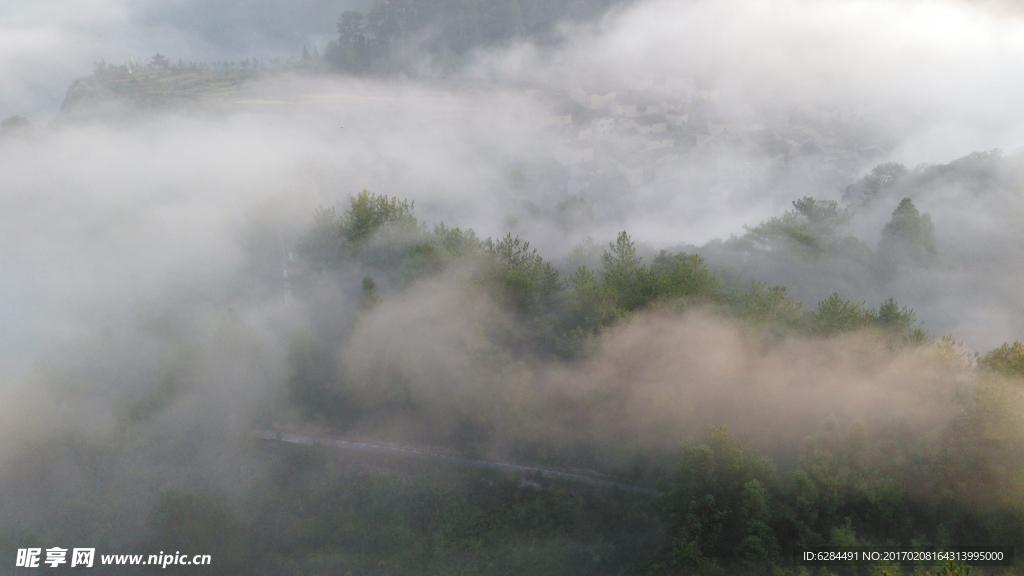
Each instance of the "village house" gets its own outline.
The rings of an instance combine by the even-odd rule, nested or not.
[[[595,135],[599,137],[609,135],[615,130],[615,121],[611,118],[599,118],[592,121],[592,125]]]
[[[560,147],[556,152],[556,158],[564,165],[570,166],[594,160],[594,151],[593,147],[572,142]]]
[[[765,124],[757,122],[753,116],[747,116],[743,117],[720,117],[708,119],[707,124],[708,131],[711,136],[717,136],[725,134],[737,134],[741,132],[745,132],[763,130],[767,128]]]
[[[624,77],[623,82],[630,90],[643,91],[649,90],[654,85],[654,81],[650,79],[643,80],[629,77]]]
[[[661,148],[657,149],[651,149],[640,153],[640,157],[643,159],[646,166],[655,166],[665,164],[673,161],[681,157],[678,153],[668,148]]]
[[[640,187],[644,182],[644,166],[645,162],[643,157],[631,154],[619,158],[615,158],[614,161],[617,170],[622,174],[632,187]]]
[[[672,148],[675,143],[674,138],[667,134],[663,133],[655,133],[646,135],[643,148],[647,150],[655,149]]]
[[[570,194],[577,195],[591,187],[601,174],[601,168],[594,163],[582,163],[569,166],[569,179],[567,185],[567,190]]]
[[[715,96],[714,92],[711,90],[699,90],[695,92],[693,98],[695,101],[707,103],[712,101]]]
[[[670,149],[662,149],[658,150],[650,150],[641,154],[645,165],[643,177],[644,183],[650,183],[668,180],[677,174],[679,166],[680,155]]]
[[[630,118],[636,117],[638,114],[636,104],[627,104],[611,103],[609,111],[612,116],[616,116]]]
[[[550,125],[557,127],[565,126],[571,123],[573,118],[572,113],[561,115],[557,115],[550,117],[548,121]]]
[[[560,162],[569,169],[567,187],[572,194],[589,189],[608,178],[623,179],[632,187],[674,179],[692,150],[713,148],[737,150],[785,164],[803,155],[823,156],[832,169],[847,170],[857,158],[846,147],[841,121],[856,118],[854,110],[802,110],[807,115],[792,112],[766,117],[751,115],[719,115],[712,90],[698,90],[693,78],[655,80],[627,77],[616,91],[601,95],[579,88],[572,89],[569,106],[557,109],[551,123],[564,128],[560,132],[564,143],[557,155]]]
[[[637,125],[632,121],[628,123],[624,123],[617,127],[611,139],[617,143],[620,150],[627,151],[641,149],[645,147],[644,134],[641,133]]]
[[[591,94],[582,88],[578,87],[572,89],[570,93],[571,99],[587,109],[596,110],[607,109],[615,100],[616,95],[613,91],[605,95]]]
[[[639,117],[635,121],[642,134],[650,134],[662,133],[667,130],[668,124],[667,120],[663,114],[651,114]]]
[[[685,98],[692,98],[697,92],[694,78],[690,77],[680,78],[666,79],[665,84],[666,89],[671,92],[679,95]]]
[[[666,113],[665,116],[667,123],[674,126],[681,126],[689,122],[689,114],[680,114]]]

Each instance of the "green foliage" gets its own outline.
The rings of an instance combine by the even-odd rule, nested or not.
[[[703,259],[697,255],[678,254],[672,255],[662,250],[650,268],[644,265],[630,236],[623,230],[601,257],[603,268],[600,280],[586,267],[580,268],[570,280],[576,302],[585,309],[593,311],[600,317],[608,319],[619,318],[623,313],[640,310],[657,301],[690,297],[714,301],[724,296],[724,286],[720,278],[708,269]]]
[[[583,265],[569,276],[565,285],[569,292],[559,329],[558,345],[563,355],[571,356],[580,350],[581,340],[623,317],[663,301],[710,303],[725,301],[727,296],[722,280],[708,268],[703,259],[697,255],[660,253],[648,268],[636,251],[635,244],[624,230],[601,256],[602,270],[599,274]]]
[[[472,229],[468,229],[464,231],[459,228],[454,228],[448,227],[442,222],[435,225],[433,231],[433,237],[435,242],[445,249],[446,252],[454,257],[459,257],[474,253],[481,248],[481,243]]]
[[[296,247],[299,253],[315,268],[323,271],[338,264],[342,255],[341,228],[341,223],[334,208],[319,207],[314,212],[312,221],[307,230],[298,240]]]
[[[838,293],[834,293],[828,298],[818,303],[818,311],[814,318],[813,326],[814,332],[823,336],[829,336],[861,329],[869,325],[872,318],[871,312],[866,309],[863,302],[855,303],[841,298]]]
[[[0,122],[0,134],[7,132],[12,132],[26,130],[30,130],[32,126],[28,119],[18,115],[12,115]]]
[[[430,234],[420,231],[411,202],[364,191],[351,200],[349,209],[339,218],[333,209],[318,209],[307,233],[301,237],[297,247],[306,260],[321,270],[335,267],[350,256],[395,272],[407,284],[420,277],[439,273],[460,260],[482,258],[479,279],[499,303],[517,312],[525,328],[519,341],[533,348],[535,352],[573,357],[585,348],[587,339],[618,319],[670,300],[674,306],[712,305],[729,314],[765,327],[778,336],[794,334],[828,337],[863,329],[876,330],[892,346],[921,345],[930,339],[916,323],[914,312],[889,299],[876,310],[867,309],[863,302],[848,301],[835,294],[818,303],[817,312],[804,311],[801,303],[789,299],[785,287],[753,282],[749,293],[731,292],[699,255],[661,251],[650,266],[645,265],[630,235],[623,230],[600,256],[601,271],[581,266],[560,283],[558,271],[524,240],[510,234],[498,240],[479,241],[474,232],[437,224]],[[805,198],[794,202],[794,209],[784,217],[814,238],[813,246],[832,243],[849,214],[834,203]],[[361,302],[368,305],[377,300],[376,281],[371,289],[365,289]],[[575,249],[575,261],[583,260],[583,247]]]
[[[384,195],[375,194],[364,189],[351,199],[349,207],[340,220],[340,233],[354,247],[366,242],[376,233],[380,231],[390,234],[407,234],[417,232],[418,222],[414,215],[414,202]]]
[[[619,233],[615,243],[609,243],[609,250],[602,255],[603,275],[602,280],[603,288],[609,296],[614,305],[624,310],[633,311],[641,308],[656,296],[655,287],[648,271],[642,263],[642,258],[637,255],[635,246],[628,234],[624,231]]]
[[[998,348],[994,349],[978,360],[979,366],[988,370],[1015,377],[1024,377],[1024,344],[1016,340],[1013,344],[1005,343]]]
[[[817,434],[806,441],[801,465],[791,476],[787,495],[795,500],[785,506],[787,519],[801,543],[809,544],[850,545],[864,544],[857,535],[863,533],[871,541],[883,540],[903,529],[915,514],[907,506],[905,488],[891,476],[882,455],[877,455],[869,448],[865,427],[858,423],[843,428],[832,419]]]
[[[591,334],[621,317],[625,312],[610,299],[596,274],[585,266],[582,266],[568,278],[568,285],[571,291],[571,301],[572,309],[571,324],[578,333]]]
[[[328,423],[338,427],[345,427],[359,415],[360,408],[352,392],[346,388],[342,373],[332,354],[311,337],[307,335],[296,338],[291,347],[288,358],[290,373],[288,383],[288,390],[293,404],[298,407],[306,418]]]
[[[752,282],[751,293],[739,295],[733,298],[735,311],[738,316],[756,323],[788,329],[798,329],[804,324],[806,316],[801,303],[792,301],[786,293],[785,287],[777,286],[770,286],[761,282]]]
[[[530,479],[476,471],[448,473],[429,467],[377,462],[374,475],[328,469],[311,470],[284,456],[273,470],[278,480],[260,501],[252,525],[267,527],[258,531],[261,556],[251,563],[265,574],[344,574],[348,573],[451,574],[609,574],[635,573],[655,551],[660,535],[658,520],[645,500],[604,490],[580,490],[569,493],[538,478]],[[313,558],[326,566],[314,573]],[[380,474],[388,468],[395,474]]]
[[[435,225],[433,231],[421,242],[413,246],[409,254],[409,261],[403,273],[407,281],[421,277],[439,273],[457,260],[477,255],[482,249],[483,244],[472,229],[464,230],[448,227],[443,222]]]
[[[978,383],[969,400],[964,403],[941,440],[941,446],[945,468],[941,487],[947,490],[964,492],[965,500],[987,512],[1001,511],[995,516],[990,518],[986,528],[1007,538],[1014,534],[1024,533],[1024,434],[1024,398],[1019,383],[1002,379],[985,379]]]
[[[196,102],[205,97],[230,94],[260,76],[259,70],[248,68],[248,61],[244,61],[245,70],[237,67],[214,69],[192,62],[186,66],[182,64],[166,69],[147,68],[136,63],[114,66],[104,63],[98,64],[93,75],[75,81],[69,88],[61,108],[61,115],[75,115],[81,113],[88,115],[111,114],[110,110],[101,113],[113,99],[127,102],[138,108],[151,109]]]
[[[819,239],[810,232],[808,224],[797,215],[791,212],[787,212],[781,217],[776,217],[753,228],[748,229],[744,239],[749,240],[757,247],[768,250],[779,249],[796,249],[801,248],[814,251],[819,249]]]
[[[741,496],[740,514],[745,521],[746,536],[740,541],[736,551],[738,556],[742,559],[742,563],[754,568],[768,565],[779,557],[780,553],[775,535],[769,523],[771,519],[771,512],[769,504],[769,495],[764,485],[758,479],[751,479],[744,484]]]
[[[368,69],[377,47],[371,32],[368,28],[368,21],[365,15],[357,11],[350,11],[342,12],[338,20],[338,27],[339,39],[328,54],[334,65],[355,72],[363,72]]]
[[[1024,507],[1020,503],[1021,485],[1015,488],[1016,499],[1005,490],[1022,475],[1021,467],[996,464],[1018,461],[1021,447],[1011,448],[1010,437],[1024,441],[1024,427],[1018,426],[1012,433],[1002,428],[1002,447],[994,450],[991,425],[1000,418],[988,412],[995,403],[983,396],[967,402],[964,422],[951,424],[947,432],[956,443],[924,446],[895,440],[891,433],[871,436],[863,424],[842,425],[833,419],[806,441],[801,459],[784,475],[777,474],[771,464],[744,449],[723,429],[712,429],[703,445],[687,449],[658,506],[668,528],[668,543],[660,560],[653,565],[652,574],[703,573],[710,569],[740,574],[789,573],[784,567],[785,559],[793,546],[907,545],[989,545],[1024,542]],[[964,567],[950,566],[943,569],[958,574]],[[852,569],[851,574],[869,573]]]
[[[907,307],[900,307],[894,299],[890,298],[881,304],[877,312],[870,315],[874,325],[881,329],[892,345],[921,345],[927,342],[929,338],[928,334],[917,325],[915,312]]]
[[[713,428],[705,435],[704,444],[686,450],[672,483],[671,489],[661,503],[662,514],[670,528],[670,534],[677,543],[686,543],[681,550],[677,547],[672,553],[672,563],[679,564],[687,562],[701,565],[706,557],[726,565],[737,563],[745,566],[765,568],[780,561],[780,549],[771,527],[771,497],[768,490],[776,485],[776,475],[772,464],[743,449],[735,438],[724,428]]]
[[[852,215],[850,209],[840,209],[837,201],[820,201],[808,196],[792,202],[794,209],[793,213],[804,220],[815,235],[828,237],[835,236],[838,229],[849,221]]]
[[[663,250],[655,259],[651,267],[651,272],[657,298],[678,298],[685,297],[698,298],[708,301],[718,301],[725,295],[725,287],[721,279],[708,268],[704,259],[700,255],[679,253],[672,256]]]
[[[971,567],[968,565],[960,564],[951,560],[946,565],[936,572],[936,576],[969,576],[971,572]]]
[[[380,299],[377,290],[377,286],[372,276],[364,276],[360,293],[359,303],[360,309],[370,309],[374,307]]]
[[[921,214],[910,198],[904,198],[893,212],[891,221],[884,227],[879,247],[880,254],[896,261],[907,260],[923,264],[931,263],[937,255],[936,238],[930,215],[926,213]]]
[[[203,349],[195,343],[183,343],[177,345],[167,354],[155,383],[151,386],[141,388],[136,395],[126,402],[118,417],[120,429],[130,432],[130,427],[146,422],[168,409],[193,389],[193,384],[191,380],[190,368],[202,358]]]
[[[495,287],[499,301],[509,305],[521,312],[538,312],[560,289],[557,270],[548,262],[544,261],[535,249],[531,250],[528,243],[521,240],[518,236],[514,237],[510,233],[496,242],[489,239],[483,243],[484,249],[490,259],[487,282]]]
[[[865,176],[854,184],[848,187],[844,193],[844,200],[851,203],[868,204],[878,197],[882,192],[897,185],[907,174],[906,168],[901,164],[894,162],[890,162],[875,166],[870,174]]]
[[[122,419],[123,425],[131,425],[143,422],[167,408],[182,394],[182,385],[172,374],[165,374],[160,379],[156,386],[128,405],[123,412]]]
[[[882,303],[877,311],[866,309],[864,302],[854,302],[843,299],[838,293],[834,293],[828,298],[818,303],[818,311],[811,324],[811,332],[816,335],[827,337],[868,328],[877,329],[892,346],[915,345],[925,344],[929,339],[929,335],[917,325],[915,312],[907,307],[901,307],[891,298]]]
[[[226,506],[202,494],[167,491],[161,493],[151,512],[148,522],[150,550],[179,551],[211,555],[215,574],[246,574],[243,565],[248,553],[245,537],[246,527],[238,521]]]
[[[684,542],[677,540],[668,554],[667,560],[654,563],[648,573],[654,576],[685,574],[696,576],[720,576],[725,574],[725,570],[715,561],[705,557],[696,541]]]
[[[420,233],[419,224],[414,215],[414,202],[363,190],[350,200],[349,206],[340,217],[334,208],[319,207],[314,212],[312,221],[306,232],[300,236],[296,244],[298,252],[312,268],[321,272],[339,267],[346,258],[357,257],[374,264],[392,264],[403,257],[408,246],[413,243]]]
[[[802,256],[814,256],[826,250],[835,250],[842,227],[848,222],[852,215],[850,210],[841,209],[836,201],[820,201],[808,196],[792,202],[794,209],[760,224],[756,227],[747,229],[742,241],[762,250],[773,251],[779,250]]]

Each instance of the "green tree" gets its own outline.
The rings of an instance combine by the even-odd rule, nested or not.
[[[802,304],[789,298],[784,286],[769,286],[765,283],[754,281],[751,286],[751,292],[734,298],[733,303],[733,308],[738,316],[757,323],[790,329],[798,329],[805,323],[807,314],[802,308]]]
[[[359,303],[359,307],[363,309],[371,309],[379,302],[379,296],[376,283],[372,276],[365,276],[363,279],[360,294]]]
[[[525,34],[525,30],[523,20],[523,14],[518,0],[509,0],[505,3],[507,6],[507,16],[505,20],[505,34],[507,38],[518,39],[522,38]]]
[[[367,71],[370,66],[370,52],[366,16],[357,11],[350,10],[344,12],[339,16],[338,25],[339,38],[336,49],[337,53],[332,57],[336,65],[351,71]]]
[[[340,367],[334,356],[309,334],[298,336],[291,345],[288,356],[289,375],[287,385],[291,401],[306,418],[344,427],[350,424],[359,414],[359,407],[353,394],[345,385]]]
[[[819,238],[814,235],[806,222],[798,215],[792,212],[785,212],[782,217],[775,217],[753,228],[749,228],[742,239],[758,249],[772,251],[777,250],[804,251],[799,253],[816,253],[820,248]]]
[[[757,479],[750,479],[743,486],[741,496],[740,513],[746,534],[738,544],[736,551],[742,563],[752,568],[765,568],[780,557],[780,549],[771,525],[772,517],[770,506],[770,496],[764,484]]]
[[[637,255],[634,243],[626,232],[622,230],[614,243],[609,243],[609,250],[600,256],[603,267],[602,285],[612,301],[621,309],[631,311],[638,310],[647,304],[655,295],[646,267],[642,264],[642,258]]]
[[[663,250],[655,259],[650,269],[650,273],[653,277],[656,293],[659,298],[676,298],[686,296],[694,296],[703,297],[711,300],[720,299],[724,294],[724,285],[721,279],[708,268],[703,258],[699,255],[682,253],[670,255]]]
[[[937,255],[936,237],[932,220],[928,213],[920,213],[910,198],[904,198],[893,212],[891,221],[884,227],[879,245],[879,252],[883,257],[893,261],[911,261],[922,264],[933,262]]]
[[[868,328],[876,329],[887,339],[890,345],[895,346],[925,344],[930,336],[917,325],[915,312],[907,307],[900,307],[894,299],[890,298],[883,302],[876,311],[867,309],[863,302],[854,302],[841,298],[838,293],[834,293],[818,304],[818,311],[812,323],[812,333],[826,337]]]
[[[703,444],[686,450],[671,483],[671,487],[660,503],[660,510],[669,527],[670,535],[675,543],[684,543],[682,550],[676,550],[675,555],[685,552],[695,564],[702,564],[701,558],[707,558],[725,566],[736,564],[765,568],[779,560],[779,547],[772,530],[771,495],[778,483],[773,464],[746,451],[725,427],[717,427],[707,431]]]
[[[167,491],[161,493],[153,507],[148,521],[150,550],[179,551],[191,553],[210,554],[213,562],[211,573],[222,574],[247,574],[244,563],[248,553],[245,539],[246,527],[238,521],[226,506],[202,494]]]
[[[989,370],[1011,376],[1020,377],[1024,377],[1024,344],[1016,340],[1013,344],[1005,343],[998,348],[994,349],[978,360],[978,365],[983,368]]]
[[[841,209],[836,201],[820,201],[808,196],[793,202],[794,213],[800,216],[807,224],[811,232],[819,237],[830,239],[835,237],[842,226],[849,222],[853,212],[847,209]]]
[[[838,293],[834,293],[818,304],[818,310],[813,322],[813,331],[817,334],[824,336],[829,336],[862,329],[869,325],[871,321],[871,313],[865,307],[863,302],[851,302],[840,297]]]
[[[433,233],[434,240],[444,248],[446,252],[454,256],[462,256],[474,253],[481,248],[481,242],[477,237],[475,231],[468,229],[464,231],[459,228],[452,228],[447,226],[442,222],[434,226]]]
[[[490,257],[489,281],[498,288],[499,299],[522,312],[539,312],[543,304],[556,294],[560,288],[557,270],[548,262],[544,261],[535,249],[530,249],[529,242],[522,241],[518,236],[514,237],[510,233],[496,242],[489,239],[483,243],[486,252]]]
[[[31,129],[32,125],[29,120],[19,115],[12,115],[0,122],[0,134],[7,132],[12,132]]]
[[[867,205],[879,196],[881,192],[893,187],[907,174],[906,168],[901,164],[894,162],[889,162],[874,167],[871,172],[852,185],[847,187],[843,196],[844,201],[853,204]]]
[[[920,345],[928,341],[929,337],[927,333],[919,327],[916,321],[916,315],[914,311],[906,306],[900,307],[892,297],[881,304],[877,312],[871,314],[871,319],[876,327],[880,328],[889,339],[891,344],[910,345]]]
[[[786,212],[780,217],[776,217],[747,230],[741,241],[761,250],[774,251],[781,250],[801,256],[813,256],[827,250],[834,250],[839,246],[838,241],[842,228],[852,216],[852,211],[840,208],[836,201],[820,201],[808,196],[792,202],[794,209]]]
[[[414,215],[414,202],[384,195],[379,195],[364,189],[350,201],[350,206],[341,218],[340,226],[342,235],[353,245],[360,245],[367,241],[377,232],[383,230],[391,234],[406,234],[418,230],[418,222]]]
[[[611,323],[622,316],[626,312],[612,302],[594,272],[585,266],[580,266],[568,279],[567,284],[571,293],[572,313],[569,323],[571,330],[575,331],[574,337],[579,338],[594,334],[601,328]]]
[[[337,265],[340,261],[342,253],[342,233],[341,222],[334,208],[319,207],[314,212],[312,221],[306,232],[298,239],[297,250],[307,261],[322,272],[329,268]]]
[[[482,243],[472,229],[462,230],[458,228],[449,228],[443,222],[435,225],[433,230],[426,240],[415,245],[411,251],[408,265],[404,271],[406,278],[410,280],[421,276],[439,273],[452,263],[458,259],[478,253],[481,249]]]

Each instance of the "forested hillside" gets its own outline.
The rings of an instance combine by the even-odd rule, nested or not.
[[[0,9],[0,194],[0,575],[77,571],[75,549],[95,549],[95,574],[203,574],[241,576],[583,575],[694,576],[1024,576],[1024,150],[1024,18],[1007,2],[864,0],[154,0],[32,0]],[[796,552],[821,546],[1014,547],[1008,565],[877,563],[867,566],[802,566]],[[210,566],[146,565],[156,556],[212,559]]]
[[[886,164],[849,189],[846,202],[800,197],[789,209],[736,237],[683,251],[647,251],[626,231],[558,258],[541,253],[516,234],[482,239],[471,229],[419,220],[415,201],[361,190],[338,206],[317,208],[293,243],[272,228],[254,228],[244,244],[247,266],[241,291],[284,291],[283,312],[310,316],[283,340],[285,366],[274,367],[259,331],[232,307],[212,316],[202,336],[181,336],[173,318],[142,317],[133,330],[100,334],[84,357],[155,359],[159,372],[119,402],[107,440],[91,441],[69,434],[26,443],[11,457],[2,488],[12,502],[35,502],[39,513],[0,530],[3,550],[78,541],[127,554],[176,549],[212,554],[214,574],[966,574],[965,566],[824,568],[794,566],[793,549],[815,545],[1024,546],[1024,346],[1010,341],[980,355],[968,352],[951,336],[932,333],[909,307],[889,296],[866,301],[847,283],[812,303],[795,300],[786,287],[743,278],[786,262],[818,282],[837,281],[836,261],[857,257],[862,273],[885,279],[951,266],[941,224],[916,206],[939,193],[932,183],[999,174],[1007,189],[984,185],[977,194],[1010,194],[1013,159],[977,156],[968,161],[990,163],[980,174],[938,166],[907,170]],[[542,467],[645,489],[635,492],[414,458],[353,453],[268,440],[289,432],[414,448],[434,454]],[[104,364],[77,371],[81,361],[73,355],[39,376],[74,402],[78,377],[100,383],[115,372]],[[864,241],[850,224],[880,210],[876,242]],[[196,394],[222,381],[237,382],[236,393]],[[1018,567],[973,567],[972,574],[1020,574]],[[268,395],[253,395],[252,380],[280,382]],[[234,395],[251,395],[253,409],[238,410]],[[213,469],[226,491],[195,470]]]
[[[745,289],[733,289],[697,254],[662,252],[646,263],[626,231],[606,246],[597,269],[560,270],[518,236],[481,240],[470,230],[418,223],[412,202],[363,191],[342,211],[319,209],[297,247],[304,263],[294,285],[301,292],[351,268],[366,272],[350,338],[372,338],[381,313],[401,329],[436,317],[408,306],[430,306],[431,300],[405,302],[391,311],[388,304],[439,280],[447,289],[481,291],[501,320],[470,312],[478,348],[459,369],[480,377],[479,366],[531,366],[512,379],[490,376],[504,388],[450,389],[443,400],[416,378],[433,379],[433,359],[406,367],[384,352],[369,369],[328,351],[332,347],[309,339],[296,342],[290,393],[304,420],[339,430],[366,430],[367,422],[404,420],[423,441],[455,448],[464,454],[494,456],[496,444],[509,459],[602,470],[626,481],[660,488],[664,497],[630,504],[648,547],[633,548],[624,532],[604,535],[629,558],[595,552],[590,572],[737,574],[798,573],[791,560],[794,547],[812,545],[992,545],[1024,542],[1024,418],[1024,357],[1020,343],[1006,344],[978,358],[967,353],[949,336],[938,339],[924,331],[913,311],[890,299],[869,305],[834,294],[809,307],[791,299],[784,288],[756,282]],[[641,371],[583,391],[540,389],[520,379],[542,379],[538,363],[584,364],[613,345],[602,335],[660,320],[685,322],[696,314],[739,331],[755,356],[802,361],[801,347],[820,346],[833,356],[845,348],[897,371],[900,362],[915,357],[915,373],[897,377],[885,393],[893,400],[907,393],[929,395],[925,420],[908,405],[883,415],[861,412],[858,418],[828,416],[818,421],[818,429],[783,450],[756,437],[785,435],[784,409],[762,404],[771,414],[760,432],[744,429],[739,440],[728,427],[715,425],[684,440],[681,454],[621,428],[610,438],[584,431],[575,442],[559,436],[544,402],[580,403],[604,421],[588,424],[569,416],[569,427],[618,426],[623,414],[605,405],[609,396],[625,403],[648,383]],[[740,241],[766,250],[762,258],[800,258],[813,268],[824,253],[860,243],[835,233],[860,208],[804,197],[787,213],[751,229]],[[859,246],[866,266],[930,266],[938,258],[930,219],[904,197],[884,227],[878,251]],[[579,510],[549,528],[569,541],[589,542],[594,533],[581,533]],[[478,549],[500,565],[518,566],[498,539]],[[520,530],[514,520],[465,502],[490,518],[494,530]],[[799,375],[812,387],[837,375],[811,369]],[[851,378],[849,392],[832,391],[848,400],[866,391]],[[451,325],[435,324],[435,339],[449,340]],[[497,489],[489,495],[518,507],[523,495],[498,496]],[[531,547],[544,571],[562,571]],[[585,504],[586,509],[619,506],[603,499]],[[780,387],[775,391],[796,402],[800,394]],[[550,522],[537,509],[531,522]],[[419,320],[397,319],[395,313],[418,315]],[[740,351],[731,361],[749,362]],[[1000,568],[974,573],[1004,573]],[[353,343],[364,354],[373,350]]]
[[[542,42],[549,41],[556,25],[566,20],[582,20],[595,18],[622,0],[598,0],[585,2],[577,0],[392,0],[380,4],[368,12],[348,11],[341,14],[338,21],[338,38],[326,47],[324,59],[338,69],[356,73],[382,72],[406,69],[430,58],[441,64],[456,64],[461,56],[472,50],[528,38]]]

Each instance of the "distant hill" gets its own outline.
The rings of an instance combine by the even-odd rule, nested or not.
[[[557,42],[557,24],[568,21],[593,21],[614,6],[628,4],[631,0],[392,0],[380,3],[367,13],[351,10],[341,14],[338,20],[338,36],[326,48],[323,59],[338,70],[356,74],[409,73],[418,69],[427,60],[440,69],[459,67],[466,55],[476,49],[526,39],[541,44]]]
[[[92,75],[75,81],[70,86],[61,107],[61,118],[117,116],[128,112],[201,102],[211,96],[229,94],[238,91],[261,75],[260,71],[251,67],[232,67],[214,68],[204,65],[195,65],[163,68],[128,64],[117,66],[100,64]]]

